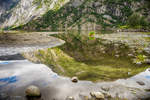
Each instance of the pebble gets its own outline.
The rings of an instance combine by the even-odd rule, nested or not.
[[[28,86],[25,91],[26,95],[27,96],[31,96],[36,97],[41,96],[40,90],[37,86],[31,85],[32,86]]]

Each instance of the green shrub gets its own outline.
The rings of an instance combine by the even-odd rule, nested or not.
[[[136,61],[144,62],[144,61],[146,58],[146,56],[141,54],[139,55],[137,55],[136,59],[138,60]]]
[[[95,32],[89,32],[89,38],[90,40],[94,40],[95,38]]]
[[[127,25],[122,25],[124,26],[119,26],[120,29],[128,29],[130,27]]]
[[[143,28],[143,29],[147,28],[149,24],[146,20],[145,17],[138,15],[140,14],[135,13],[129,17],[127,23],[131,28],[139,28],[137,29],[141,28],[139,29]]]

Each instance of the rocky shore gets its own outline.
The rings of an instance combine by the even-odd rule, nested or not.
[[[107,46],[108,45],[112,45],[112,51],[110,51],[111,54],[113,50],[114,52],[115,50],[115,52],[114,56],[120,58],[118,57],[124,56],[126,57],[127,55],[130,59],[131,57],[132,62],[138,65],[140,65],[144,63],[145,63],[149,64],[150,62],[150,34],[143,33],[139,32],[119,32],[121,33],[105,34],[96,35],[96,38],[99,38],[104,40],[103,43],[104,44]],[[127,49],[125,50],[124,51],[124,52],[121,51],[122,49]]]
[[[0,56],[14,55],[20,53],[32,51],[40,49],[44,49],[54,47],[60,45],[61,45],[65,42],[64,41],[57,38],[55,38],[48,35],[51,34],[56,34],[58,33],[46,32],[19,32],[15,33],[11,32],[6,32],[2,34],[1,32],[0,37]]]

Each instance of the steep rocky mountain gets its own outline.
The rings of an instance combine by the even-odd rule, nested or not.
[[[69,0],[1,0],[2,4],[0,4],[0,27],[2,28],[6,28],[18,26],[26,24],[28,22],[33,19],[43,15],[45,13],[49,10],[51,9],[55,9],[57,5],[58,6],[60,7],[64,4]]]
[[[14,7],[15,6],[16,6],[19,1],[20,0],[0,0],[0,23],[2,23],[5,21],[5,16],[6,18],[9,14],[9,12],[8,11]],[[0,24],[0,25],[1,25],[2,24]]]
[[[128,22],[128,19],[133,20],[136,18],[131,18],[129,17],[135,14],[136,16],[135,17],[141,17],[141,20],[139,20],[139,24],[145,25],[144,27],[149,25],[150,13],[149,4],[150,4],[149,0],[20,0],[20,2],[14,7],[10,10],[9,9],[10,16],[4,18],[5,20],[1,26],[4,27],[18,28],[32,30],[62,30],[67,29],[96,30],[106,29],[112,27],[114,27],[113,28],[124,25]]]

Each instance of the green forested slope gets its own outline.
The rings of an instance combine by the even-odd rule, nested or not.
[[[34,19],[25,25],[19,27],[17,28],[32,30],[50,30],[54,31],[68,29],[72,29],[91,30],[99,30],[111,28],[137,28],[148,29],[150,25],[149,23],[150,19],[150,9],[149,11],[150,4],[149,0],[70,0],[70,2],[69,2],[62,7],[58,7],[60,3],[54,7],[56,8],[52,10],[50,10],[41,17]]]

